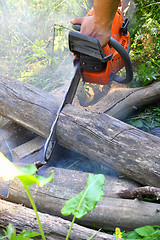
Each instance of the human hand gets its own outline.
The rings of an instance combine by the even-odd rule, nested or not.
[[[110,23],[101,23],[99,24],[96,20],[94,14],[93,16],[89,16],[81,17],[76,18],[70,21],[73,24],[80,24],[81,26],[80,34],[81,33],[97,39],[100,43],[102,47],[106,46],[110,38],[111,34],[111,28],[112,24]]]

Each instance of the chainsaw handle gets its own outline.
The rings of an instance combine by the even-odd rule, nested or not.
[[[124,63],[124,64],[126,71],[126,76],[127,77],[123,78],[117,75],[112,72],[110,76],[110,80],[113,80],[119,83],[121,83],[126,84],[131,82],[133,78],[133,71],[131,61],[129,56],[128,53],[119,42],[114,39],[115,38],[110,37],[110,39],[108,43],[108,44],[116,50],[120,55]]]
[[[73,24],[72,27],[73,29],[80,32],[81,26],[80,24]]]
[[[121,83],[126,84],[131,82],[133,78],[133,71],[131,62],[130,58],[128,54],[129,51],[127,51],[126,51],[120,43],[113,38],[111,37],[108,43],[108,44],[116,50],[120,55],[124,63],[124,64],[126,71],[126,76],[127,77],[123,78],[117,75],[113,72],[111,73],[110,78],[111,82],[113,80],[119,83]],[[72,28],[77,31],[80,31],[81,27],[81,25],[79,24],[74,24],[76,25],[72,25]],[[128,50],[129,50],[129,46],[130,47],[129,45]]]

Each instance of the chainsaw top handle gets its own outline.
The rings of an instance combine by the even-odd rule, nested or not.
[[[69,45],[70,51],[74,52],[75,54],[80,53],[87,56],[95,58],[103,64],[107,64],[107,60],[111,60],[112,56],[112,53],[107,56],[105,54],[98,40],[94,38],[88,36],[74,31],[70,31],[69,34]],[[133,74],[132,65],[128,53],[118,41],[111,37],[108,43],[108,44],[116,50],[120,55],[124,63],[126,71],[126,76],[127,77],[123,78],[117,75],[113,72],[111,73],[110,78],[111,82],[113,80],[119,83],[127,84],[127,83],[131,82],[133,78]],[[72,26],[74,30],[80,31],[80,27],[82,26],[77,24]]]

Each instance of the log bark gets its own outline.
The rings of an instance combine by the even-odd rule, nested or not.
[[[159,102],[160,100],[160,82],[157,82],[153,84],[143,88],[121,88],[114,87],[109,91],[107,95],[102,98],[102,99],[92,106],[91,106],[84,108],[90,111],[104,112],[111,116],[112,116],[120,120],[125,120],[138,110],[140,110],[148,105],[154,104]]]
[[[58,103],[56,97],[50,95],[28,84],[25,84],[19,81],[5,77],[0,76],[0,103],[1,107],[0,114],[12,120],[30,130],[38,134],[43,136],[47,136],[52,123],[52,117],[54,113],[53,106]],[[42,122],[45,123],[46,124],[42,124]]]
[[[160,225],[160,213],[159,204],[139,201],[140,200],[132,200],[108,197],[106,193],[101,201],[97,204],[95,209],[86,215],[81,219],[75,221],[84,226],[97,229],[102,228],[107,231],[110,230],[114,231],[117,226],[124,230],[132,230],[138,227],[149,225]],[[73,189],[67,188],[67,186],[59,185],[55,185],[53,181],[53,184],[47,184],[45,187],[41,188],[36,185],[31,186],[30,191],[34,200],[39,211],[52,215],[62,217],[67,220],[71,220],[73,218],[71,216],[65,217],[61,215],[61,210],[64,205],[66,200],[70,199],[78,193],[77,190]],[[11,185],[9,195],[7,200],[25,205],[27,207],[31,207],[31,205],[21,183],[15,179]],[[108,184],[109,187],[109,181]]]
[[[157,201],[160,200],[160,188],[150,187],[151,186],[147,186],[143,187],[140,187],[136,188],[132,187],[127,189],[121,190],[118,194],[121,198],[134,199],[136,198],[141,199],[143,198],[156,199]]]
[[[38,224],[36,220],[35,214],[33,210],[25,207],[21,205],[10,203],[3,200],[0,200],[0,224],[4,225],[5,226],[9,224],[9,223],[14,225],[18,230],[22,230],[25,229],[29,231],[39,232]],[[66,238],[71,222],[57,217],[42,213],[39,212],[39,216],[42,224],[43,230],[46,235],[46,239],[50,240],[52,239],[59,240],[63,240]],[[94,240],[113,240],[116,238],[113,236],[105,233],[94,231],[96,230],[89,229],[76,224],[74,224],[71,232],[70,239],[77,240],[86,239],[90,237],[95,234]],[[34,239],[38,239],[40,238],[36,238]]]
[[[6,77],[0,76],[0,115],[4,116],[31,130],[39,135],[43,137],[47,137],[49,133],[50,127],[52,123],[52,117],[54,113],[53,106],[57,105],[61,100],[65,90],[66,86],[64,90],[62,89],[53,92],[53,95],[48,94],[28,84],[20,82],[16,80]],[[160,99],[160,82],[157,82],[147,87],[131,89],[129,88],[112,88],[104,98],[93,106],[91,106],[87,109],[91,111],[103,112],[107,112],[107,114],[117,118],[118,119],[123,119],[127,118],[130,114],[139,109],[149,104],[157,103]]]
[[[60,144],[65,147],[78,152],[87,157],[103,164],[107,164],[122,174],[143,184],[158,187],[160,186],[160,142],[159,138],[139,130],[114,118],[102,113],[101,114],[90,112],[67,105],[64,108],[60,115],[57,126],[57,137]],[[0,113],[6,116],[39,134],[39,135],[47,137],[52,123],[52,116],[53,112],[51,110],[55,101],[55,100],[52,96],[32,87],[13,80],[13,82],[7,79],[1,78],[0,99]]]
[[[159,187],[160,185],[160,139],[150,134],[146,133],[120,121],[105,114],[99,114],[78,109],[68,104],[63,110],[60,115],[57,127],[57,136],[60,145],[78,152],[87,157],[103,164],[107,164],[122,174],[144,185],[149,185]]]

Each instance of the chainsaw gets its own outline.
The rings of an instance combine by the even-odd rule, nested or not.
[[[68,88],[66,92],[60,105],[55,106],[55,114],[52,126],[48,137],[45,144],[44,151],[44,156],[46,163],[50,158],[57,141],[56,134],[56,126],[58,119],[59,115],[63,108],[67,104],[71,104],[75,95],[77,88],[81,78],[82,78],[84,82],[87,82],[95,84],[107,85],[112,81],[117,81],[115,82],[126,84],[132,81],[133,76],[132,65],[129,57],[130,43],[130,36],[128,30],[127,32],[128,19],[123,20],[120,6],[116,13],[113,21],[112,28],[111,37],[106,47],[102,48],[98,40],[80,33],[80,25],[74,25],[72,26],[75,31],[69,31],[69,47],[70,51],[74,53],[73,63],[75,68],[74,76],[71,80]],[[123,78],[115,74],[125,66],[126,72],[126,76],[127,77]],[[88,14],[88,16],[93,15],[93,9],[91,9]]]

